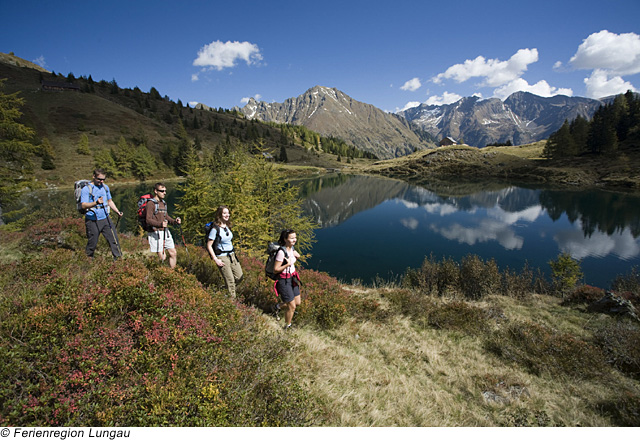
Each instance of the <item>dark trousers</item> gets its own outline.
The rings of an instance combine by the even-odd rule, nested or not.
[[[86,253],[88,257],[93,257],[101,233],[104,236],[110,246],[112,254],[115,259],[121,256],[117,239],[117,233],[111,226],[110,219],[94,220],[85,219],[86,232],[88,240],[86,248]]]

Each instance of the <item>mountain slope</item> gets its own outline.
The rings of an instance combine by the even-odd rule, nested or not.
[[[510,141],[517,146],[545,139],[560,128],[565,119],[572,120],[579,115],[589,119],[603,102],[599,100],[579,97],[556,96],[548,98],[541,97],[527,92],[516,92],[508,97],[504,102],[496,98],[482,100],[477,97],[466,97],[452,104],[439,106],[423,104],[398,113],[403,117],[420,127],[438,139],[449,136],[473,146],[483,147],[489,144]]]
[[[248,118],[268,122],[302,125],[327,137],[331,136],[343,139],[358,148],[375,154],[380,158],[390,158],[406,155],[418,149],[422,149],[433,145],[420,136],[405,119],[393,114],[386,113],[374,106],[357,101],[335,88],[315,86],[296,98],[290,98],[281,103],[268,103],[251,99],[240,111]]]

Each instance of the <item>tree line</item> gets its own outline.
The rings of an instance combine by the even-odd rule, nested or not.
[[[565,120],[561,128],[550,136],[544,148],[544,156],[550,159],[579,156],[588,153],[609,155],[617,153],[623,143],[628,145],[630,140],[640,140],[640,95],[628,90],[627,93],[616,96],[612,103],[601,106],[590,121],[581,116],[577,116],[572,122]],[[634,144],[636,149],[638,144]]]

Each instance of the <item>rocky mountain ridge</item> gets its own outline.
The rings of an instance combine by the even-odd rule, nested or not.
[[[510,142],[517,146],[545,139],[561,127],[565,119],[574,120],[578,115],[590,119],[604,101],[589,98],[564,96],[542,97],[526,92],[514,92],[504,102],[497,98],[483,99],[476,97],[468,97],[451,104],[441,105],[431,105],[423,104],[398,113],[439,140],[448,136],[472,146],[483,147],[489,144]]]
[[[337,137],[362,150],[373,153],[382,159],[404,156],[417,150],[435,146],[435,142],[421,134],[419,129],[413,126],[403,117],[385,112],[372,105],[360,102],[334,88],[316,86],[297,97],[288,99],[281,103],[269,103],[251,98],[243,108],[234,108],[240,111],[249,119],[285,124],[302,125],[327,137]]]

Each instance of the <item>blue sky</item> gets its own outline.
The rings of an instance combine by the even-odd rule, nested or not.
[[[298,96],[315,85],[337,88],[357,100],[374,105],[386,111],[396,111],[420,103],[447,104],[465,96],[498,97],[503,99],[516,90],[527,90],[542,96],[563,95],[601,97],[632,89],[640,92],[640,0],[566,0],[526,2],[488,0],[480,1],[369,1],[329,0],[315,2],[293,1],[96,1],[0,0],[0,52],[11,53],[58,73],[91,76],[95,80],[116,80],[121,87],[137,87],[148,92],[152,86],[172,100],[226,108],[243,105],[250,96],[271,103]]]

